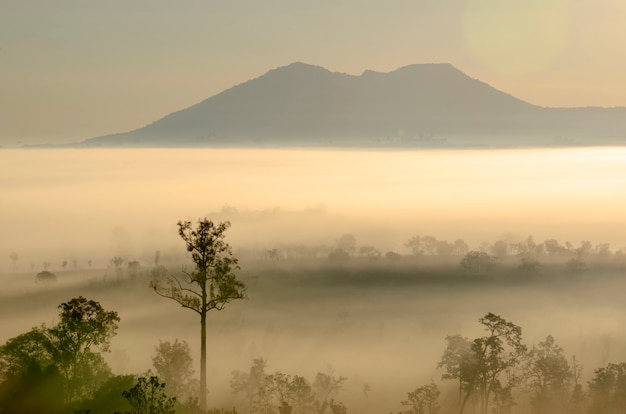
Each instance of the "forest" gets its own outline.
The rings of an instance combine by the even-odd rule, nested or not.
[[[624,313],[619,304],[626,268],[626,255],[621,250],[613,251],[608,243],[536,241],[531,237],[482,243],[472,250],[463,239],[448,241],[425,235],[415,235],[404,242],[404,252],[380,251],[373,245],[360,245],[353,234],[343,234],[327,245],[283,245],[262,249],[232,250],[225,238],[230,223],[205,220],[177,223],[185,260],[156,251],[150,261],[115,255],[105,267],[94,266],[91,260],[42,261],[23,272],[18,251],[9,253],[12,271],[4,277],[8,288],[2,295],[3,336],[13,331],[0,347],[0,413],[178,413],[182,414],[271,413],[283,414],[402,413],[428,414],[443,413],[626,413],[626,355],[619,353],[626,339],[619,330],[594,342],[595,332],[584,332],[586,326],[602,324],[602,311]],[[590,318],[587,325],[579,321],[577,336],[570,333],[576,309]],[[42,318],[30,331],[21,321]],[[520,317],[531,324],[524,326],[515,319]]]

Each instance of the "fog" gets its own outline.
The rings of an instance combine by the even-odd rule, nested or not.
[[[372,151],[364,150],[188,149],[0,150],[1,257],[0,343],[41,323],[54,324],[58,304],[79,294],[100,301],[105,308],[119,311],[120,328],[107,359],[114,373],[141,373],[150,368],[153,351],[159,341],[188,340],[198,364],[198,316],[156,295],[146,286],[156,249],[170,272],[177,272],[186,260],[175,222],[205,217],[233,222],[226,238],[241,261],[240,275],[248,287],[248,300],[232,302],[224,311],[209,314],[209,406],[232,406],[229,384],[231,370],[248,370],[254,358],[266,357],[269,373],[276,370],[309,378],[331,367],[335,374],[349,377],[340,398],[352,412],[397,412],[406,393],[432,380],[442,385],[442,397],[454,395],[455,381],[440,381],[442,372],[437,366],[445,345],[445,336],[458,333],[471,338],[483,334],[477,319],[492,311],[524,328],[524,341],[531,346],[552,334],[568,356],[575,355],[583,364],[585,381],[600,365],[626,360],[623,262],[613,262],[607,270],[591,263],[587,272],[573,276],[562,271],[562,263],[547,264],[532,278],[518,276],[513,262],[503,262],[489,278],[469,278],[457,272],[458,258],[441,263],[408,258],[399,265],[362,258],[337,267],[323,257],[302,261],[270,261],[262,255],[266,250],[297,245],[335,245],[342,234],[354,234],[358,246],[372,245],[382,252],[393,251],[410,257],[405,242],[417,233],[451,241],[462,237],[473,250],[482,242],[521,241],[531,234],[537,242],[552,238],[577,245],[583,240],[610,244],[612,252],[626,247],[626,148],[557,148],[549,149]],[[109,260],[116,255],[140,262],[143,274],[135,279],[117,278]],[[59,278],[55,284],[34,283],[45,260]],[[364,384],[371,386],[371,396],[363,397]],[[15,264],[8,258],[13,251],[20,255]]]
[[[22,255],[21,264],[72,256],[83,261],[89,256],[150,252],[176,244],[175,223],[179,220],[193,220],[230,206],[242,214],[222,217],[232,221],[231,241],[235,247],[250,244],[270,245],[281,241],[331,240],[344,232],[353,233],[360,242],[397,250],[412,234],[432,234],[445,239],[462,238],[471,243],[496,240],[506,234],[521,238],[533,234],[536,239],[554,238],[575,243],[581,240],[610,242],[614,248],[626,246],[626,216],[622,215],[626,204],[626,151],[622,148],[386,151],[206,149],[3,150],[0,154],[0,176],[3,236],[0,251],[17,251]],[[292,213],[286,222],[275,214],[277,210]],[[6,255],[0,257],[0,269],[9,267]],[[297,223],[298,211],[303,219]]]

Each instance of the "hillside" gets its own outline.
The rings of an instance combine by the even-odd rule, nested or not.
[[[551,145],[573,143],[600,145],[626,142],[626,108],[544,108],[527,103],[468,76],[449,64],[423,64],[407,66],[388,73],[366,71],[359,76],[332,72],[323,68],[302,63],[294,63],[270,71],[259,77],[233,87],[188,108],[173,113],[142,128],[128,132],[89,139],[77,145],[90,147],[101,146],[381,146]]]

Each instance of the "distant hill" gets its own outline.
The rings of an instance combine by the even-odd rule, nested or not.
[[[233,87],[188,108],[173,113],[142,128],[129,132],[92,138],[76,145],[88,147],[109,146],[158,146],[173,147],[196,146],[369,146],[500,146],[577,144],[600,145],[626,143],[626,108],[544,108],[527,103],[468,76],[449,64],[423,64],[407,66],[388,73],[365,71],[360,77],[332,72],[321,67],[300,63],[295,63],[269,71],[259,77]]]

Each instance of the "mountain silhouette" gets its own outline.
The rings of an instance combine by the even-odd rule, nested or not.
[[[468,76],[449,64],[419,64],[407,66],[388,73],[366,71],[359,76],[333,72],[318,66],[297,62],[270,71],[259,77],[233,87],[188,108],[170,114],[142,128],[129,132],[92,138],[77,145],[85,146],[365,146],[550,145],[557,143],[580,142],[596,145],[626,141],[626,108],[543,108],[523,101]]]

